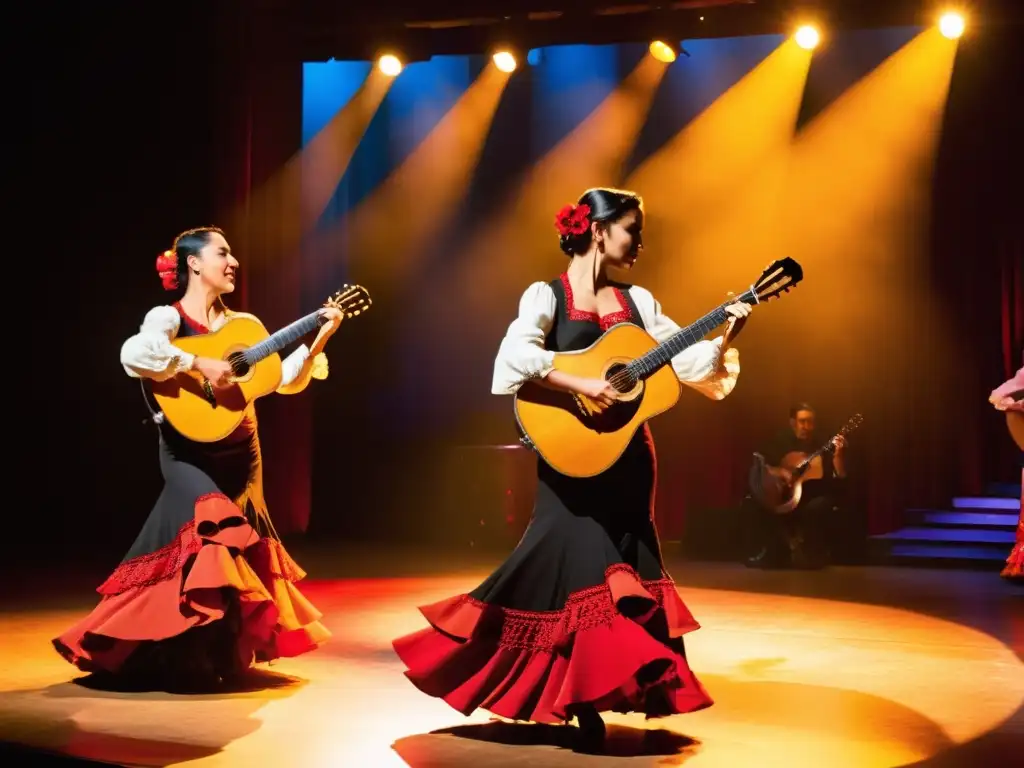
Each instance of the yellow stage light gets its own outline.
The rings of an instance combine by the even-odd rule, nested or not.
[[[501,50],[493,54],[492,58],[493,62],[499,71],[507,73],[513,72],[517,67],[517,60],[512,52],[505,50]]]
[[[802,48],[809,50],[814,49],[818,44],[820,40],[820,36],[818,31],[814,26],[808,25],[803,25],[796,30],[795,37],[796,43]]]
[[[957,39],[963,34],[965,27],[965,19],[961,14],[954,12],[947,12],[942,15],[939,20],[939,28],[942,35],[949,39]]]
[[[384,74],[393,77],[399,75],[403,68],[403,65],[400,59],[396,56],[392,54],[386,54],[379,57],[377,64],[380,71]]]
[[[675,49],[668,44],[660,40],[656,40],[651,43],[649,47],[649,52],[655,59],[664,63],[670,63],[676,60],[677,56]]]

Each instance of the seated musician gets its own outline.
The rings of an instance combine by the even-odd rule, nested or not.
[[[801,499],[797,507],[789,514],[779,515],[762,507],[749,497],[743,502],[747,545],[747,564],[756,567],[822,567],[829,561],[830,537],[829,532],[835,529],[835,509],[841,497],[846,476],[846,439],[841,435],[832,439],[836,449],[821,456],[821,479],[804,479]],[[760,452],[769,466],[776,469],[783,478],[791,479],[791,474],[784,466],[784,457],[795,452],[806,455],[820,449],[822,441],[815,437],[816,417],[814,409],[808,403],[799,403],[790,409],[788,428],[782,431]]]

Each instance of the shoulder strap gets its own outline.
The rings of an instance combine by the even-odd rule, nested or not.
[[[556,299],[556,308],[555,313],[551,327],[545,338],[545,347],[550,349],[552,340],[557,330],[560,320],[566,313],[566,299],[564,287],[561,280],[561,276],[549,281],[549,286],[552,290]]]
[[[615,283],[615,285],[620,291],[630,311],[631,321],[636,325],[647,330],[641,314],[635,302],[631,292],[633,286],[629,284]]]

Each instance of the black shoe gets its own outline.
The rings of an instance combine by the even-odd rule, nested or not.
[[[599,713],[591,705],[575,711],[578,727],[576,742],[576,751],[588,754],[599,754],[603,751],[603,747],[606,734],[606,726]]]

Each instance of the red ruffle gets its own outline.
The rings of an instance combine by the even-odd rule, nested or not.
[[[1004,578],[1019,579],[1024,579],[1024,469],[1022,469],[1021,480],[1022,485],[1021,506],[1021,514],[1018,520],[1015,545],[1011,550],[1001,574]]]
[[[195,519],[189,521],[180,529],[174,540],[156,551],[130,559],[121,563],[95,591],[103,595],[118,595],[132,588],[152,585],[170,578],[183,568],[190,556],[197,553],[203,547],[202,542],[195,531]]]
[[[197,500],[194,519],[182,528],[175,540],[156,552],[124,562],[99,589],[104,597],[89,615],[54,641],[55,648],[69,661],[85,671],[117,671],[140,642],[164,640],[225,617],[226,612],[225,587],[236,592],[240,604],[242,624],[237,649],[243,668],[253,662],[301,654],[320,646],[331,634],[320,622],[322,615],[293,584],[306,575],[276,539],[260,538],[251,526],[239,520],[240,510],[223,494],[210,494]]]
[[[222,520],[239,514],[238,508],[226,495],[212,492],[197,499],[195,517],[184,525],[172,541],[156,551],[130,559],[120,564],[96,591],[104,595],[116,595],[137,587],[150,586],[174,576],[184,567],[190,557],[198,553],[203,546],[203,538],[196,531],[198,522],[208,520],[218,523]],[[299,581],[307,576],[276,539],[267,538],[267,546],[247,553],[247,558],[264,558],[266,563],[252,563],[257,570],[264,570],[292,582]],[[205,538],[216,543],[221,543],[241,549],[249,546],[255,538],[251,527],[247,526],[226,530]]]
[[[631,567],[619,563],[606,571],[606,583],[571,594],[562,610],[538,612],[505,609],[462,595],[420,609],[432,626],[394,641],[394,648],[407,667],[406,676],[425,693],[441,698],[465,715],[480,707],[509,719],[556,722],[568,719],[573,705],[592,704],[602,711],[641,712],[653,717],[698,710],[714,703],[689,668],[680,646],[668,639],[699,628],[668,578],[643,582]],[[647,609],[640,615],[628,618],[617,607],[628,597]]]

